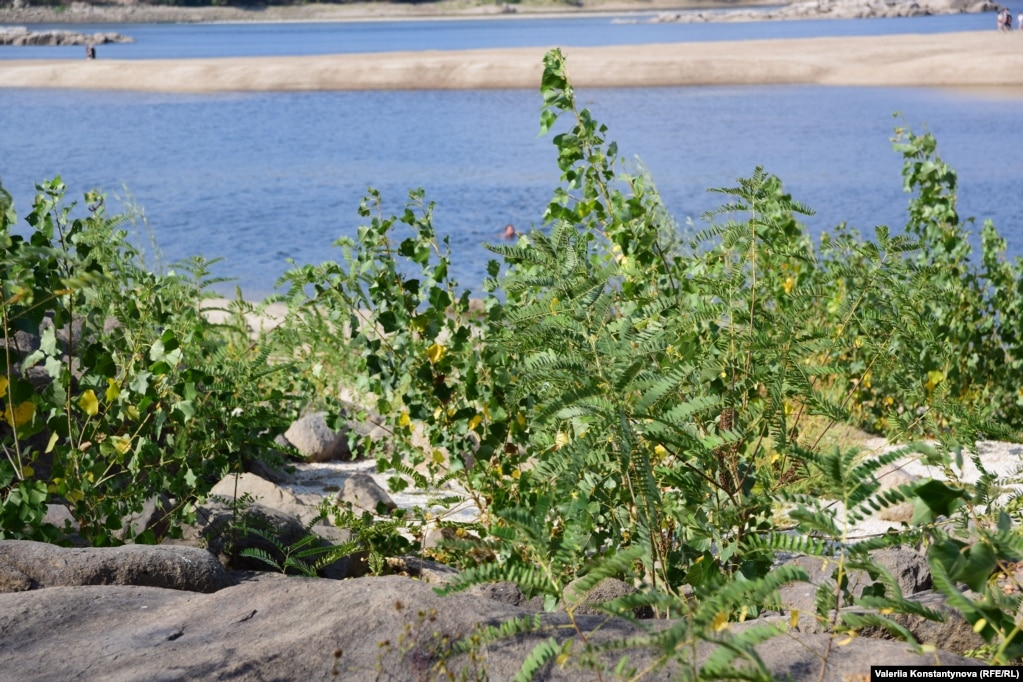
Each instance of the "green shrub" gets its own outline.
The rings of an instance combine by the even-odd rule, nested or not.
[[[237,330],[226,335],[203,316],[208,263],[198,258],[179,265],[184,274],[153,274],[142,268],[119,218],[106,218],[100,194],[86,194],[86,216],[72,217],[73,205],[63,204],[64,187],[59,179],[39,185],[33,208],[26,218],[31,233],[26,237],[15,233],[16,215],[10,206],[0,218],[0,274],[3,351],[0,355],[0,394],[5,422],[0,428],[4,456],[0,461],[0,537],[56,539],[58,530],[42,522],[48,501],[64,505],[80,526],[79,535],[96,544],[157,540],[152,530],[134,539],[121,534],[124,516],[139,512],[146,501],[166,494],[168,532],[177,532],[177,522],[189,517],[196,497],[250,455],[280,421],[280,392],[264,392],[267,354],[226,340],[241,338]]]
[[[544,57],[541,132],[552,131],[562,182],[546,209],[544,229],[494,247],[482,298],[474,300],[449,275],[449,244],[437,238],[423,190],[412,192],[400,217],[384,217],[382,197],[372,191],[359,212],[369,223],[337,243],[344,261],[293,267],[285,276],[289,317],[253,344],[240,316],[257,309],[235,301],[231,325],[213,326],[200,311],[209,272],[201,259],[186,265],[187,276],[149,274],[94,194],[86,218],[71,219],[59,181],[41,185],[26,239],[15,235],[9,199],[0,193],[4,343],[0,529],[5,537],[57,537],[41,520],[48,500],[66,504],[93,543],[114,542],[122,518],[159,490],[171,494],[177,521],[211,482],[259,452],[301,408],[327,410],[336,424],[370,417],[388,433],[386,443],[352,436],[400,491],[411,480],[439,491],[431,509],[389,519],[375,535],[369,517],[341,519],[357,525],[379,571],[386,552],[407,548],[396,524],[420,538],[429,524],[454,525],[445,512],[468,499],[481,515],[433,553],[464,568],[449,590],[505,579],[574,615],[575,595],[608,576],[640,584],[640,593],[602,606],[607,613],[627,616],[639,605],[676,620],[637,641],[683,661],[692,678],[770,677],[754,647],[780,630],[766,626],[735,634],[727,626],[771,606],[778,586],[807,577],[801,569],[774,566],[779,551],[827,557],[836,565],[833,586],[818,591],[815,615],[836,632],[877,625],[902,638],[912,635],[883,614],[937,615],[905,599],[892,576],[873,562],[869,550],[908,541],[927,545],[937,586],[991,644],[995,662],[1020,656],[1015,599],[996,589],[995,579],[1023,555],[1023,543],[993,475],[967,486],[957,471],[982,437],[1020,440],[1023,263],[1004,260],[1005,243],[989,223],[982,228],[979,264],[955,210],[956,174],[938,159],[933,137],[897,128],[894,148],[903,155],[906,190],[914,192],[904,235],[879,226],[869,241],[842,225],[815,244],[799,220],[810,212],[762,167],[719,192],[725,202],[697,233],[681,233],[665,210],[650,179],[625,168],[605,128],[577,104],[563,57],[555,50]],[[912,502],[915,530],[853,544],[850,526],[881,508]],[[922,481],[882,492],[877,472],[902,457],[919,457],[946,470],[949,481]],[[902,448],[869,458],[831,434],[852,424],[884,432]],[[523,664],[521,679],[570,649],[544,641]],[[874,582],[860,597],[847,593],[850,570],[865,570]],[[719,645],[699,666],[691,655],[700,639]],[[20,347],[18,331],[40,333],[39,349]],[[289,549],[294,568],[309,568],[304,545]],[[820,498],[822,489],[841,503],[842,514]],[[877,610],[867,614],[843,610],[852,603]],[[516,632],[512,626],[485,632],[487,638]],[[958,581],[981,595],[969,599]]]

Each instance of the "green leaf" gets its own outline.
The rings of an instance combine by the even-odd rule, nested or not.
[[[954,487],[943,481],[930,480],[915,487],[916,497],[914,501],[914,512],[911,523],[916,526],[932,522],[938,518],[951,516],[968,498],[966,493],[962,488]]]
[[[196,409],[192,400],[181,400],[174,404],[172,408],[172,413],[179,415],[183,422],[187,422],[196,416]]]

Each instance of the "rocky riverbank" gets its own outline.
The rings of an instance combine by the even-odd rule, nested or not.
[[[579,0],[575,2],[552,2],[545,0],[528,0],[511,3],[467,0],[440,0],[422,3],[390,2],[315,3],[244,8],[223,6],[191,7],[144,4],[130,1],[116,4],[95,4],[84,2],[73,2],[66,6],[48,7],[28,6],[21,0],[6,5],[0,0],[0,23],[167,23],[345,21],[457,18],[516,17],[563,15],[578,16],[599,13],[666,11],[687,8],[709,9],[736,7],[741,3],[725,0]],[[766,3],[770,0],[754,0],[740,4],[746,6]]]
[[[393,682],[450,679],[516,680],[524,661],[552,643],[567,653],[555,663],[552,659],[527,678],[566,682],[624,678],[609,672],[624,655],[637,671],[655,666],[658,647],[641,645],[648,624],[596,614],[539,613],[516,602],[508,584],[440,597],[426,575],[368,577],[339,581],[286,577],[273,573],[226,572],[201,549],[179,548],[60,549],[28,542],[0,541],[0,570],[24,579],[22,589],[0,595],[0,657],[4,678],[21,682],[64,680],[389,680]],[[980,665],[944,650],[915,654],[908,644],[863,636],[834,640],[827,634],[788,628],[778,618],[778,634],[756,646],[759,657],[774,679],[837,682],[870,679],[871,665]],[[657,671],[656,679],[689,679],[691,672],[679,659],[692,654],[696,666],[706,662],[718,644],[688,636],[678,644],[679,656]],[[719,628],[712,639],[723,642],[765,621],[756,619]],[[64,581],[31,586],[32,578],[53,578],[53,565],[62,565]],[[154,575],[175,575],[174,586],[154,585]],[[948,632],[933,631],[943,645],[949,641]],[[94,582],[77,582],[81,575]]]
[[[0,46],[56,46],[79,45],[99,45],[113,43],[134,43],[134,38],[114,32],[102,32],[87,34],[64,30],[53,30],[31,31],[27,26],[0,27]]]
[[[361,2],[337,4],[307,4],[245,8],[235,7],[187,7],[136,3],[104,4],[73,2],[68,6],[50,7],[27,6],[17,0],[0,8],[0,24],[77,23],[209,23],[352,21],[417,19],[519,17],[563,15],[568,16],[638,12],[660,12],[654,19],[618,18],[619,23],[644,21],[697,23],[722,21],[731,22],[800,19],[836,19],[902,17],[997,11],[999,4],[993,0],[803,0],[764,10],[757,5],[776,5],[769,0],[753,0],[749,2],[730,2],[726,0],[583,0],[576,2],[467,2],[463,0],[443,0],[427,3]]]
[[[609,669],[625,654],[639,668],[656,664],[658,649],[640,644],[647,628],[668,628],[674,622],[610,618],[589,606],[634,591],[627,583],[609,578],[581,596],[571,618],[563,608],[548,614],[510,583],[485,584],[443,598],[433,591],[458,575],[454,569],[418,556],[390,557],[383,576],[367,576],[365,557],[356,553],[325,567],[320,580],[284,576],[260,562],[225,570],[224,535],[233,513],[229,505],[215,501],[199,509],[200,523],[175,544],[111,548],[63,547],[23,541],[0,541],[0,662],[6,675],[18,680],[91,679],[351,679],[421,680],[486,674],[494,680],[511,679],[536,646],[550,639],[575,648],[610,645],[591,662]],[[818,557],[798,556],[782,559],[805,569],[808,580],[784,585],[777,594],[778,609],[717,628],[714,640],[723,642],[752,628],[778,628],[775,636],[757,646],[757,652],[774,679],[838,682],[868,679],[871,665],[979,665],[963,655],[985,646],[970,622],[937,591],[923,552],[908,546],[885,549],[873,555],[913,605],[938,613],[938,621],[912,612],[891,617],[922,643],[938,649],[921,655],[880,627],[865,627],[836,646],[824,620],[813,617],[816,594],[825,586],[833,590],[832,566]],[[315,522],[321,501],[347,502],[366,510],[394,504],[368,475],[353,473],[348,462],[339,464],[334,480],[318,477],[313,491],[291,492],[297,482],[313,483],[306,475],[262,468],[262,474],[280,481],[279,486],[252,473],[226,479],[212,491],[227,498],[244,495],[252,501],[243,512],[248,527],[268,526],[284,545],[293,544],[309,529],[329,542],[343,543],[352,537],[350,530]],[[337,446],[348,439],[307,418],[295,423],[284,437],[311,460],[352,455]],[[998,472],[1014,467],[1021,452],[1016,444],[984,443],[978,453],[987,467]],[[565,665],[543,665],[542,679],[570,681],[596,679],[577,657],[567,656]],[[517,621],[531,626],[504,638],[481,637],[481,628]],[[854,570],[847,575],[849,592],[857,595],[874,588],[868,574]],[[232,539],[236,546],[275,551],[262,535],[241,533]],[[690,652],[698,662],[707,661],[717,644],[694,641]],[[685,672],[681,660],[669,661],[663,673],[673,679]],[[875,614],[870,608],[850,605],[843,613]],[[422,543],[428,548],[434,541],[428,533]],[[451,646],[464,638],[469,648]],[[1005,580],[1019,581],[1019,569]]]
[[[835,19],[887,18],[928,16],[952,14],[995,12],[1001,7],[997,3],[989,0],[803,0],[767,10],[760,10],[753,8],[707,12],[664,12],[651,21],[658,23],[687,23]]]

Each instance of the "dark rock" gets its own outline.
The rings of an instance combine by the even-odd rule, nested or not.
[[[183,527],[182,544],[205,547],[218,556],[223,565],[240,570],[270,571],[283,569],[288,554],[300,546],[301,550],[317,550],[303,560],[309,567],[331,552],[330,548],[343,545],[353,539],[352,530],[331,525],[314,504],[307,504],[293,493],[252,473],[226,476],[212,488],[207,501],[197,509],[195,525]],[[365,552],[358,551],[319,568],[317,572],[322,577],[340,579],[363,576],[368,571]],[[243,550],[254,550],[266,554],[276,562],[276,566],[254,557],[240,555]]]
[[[303,539],[307,534],[305,526],[295,517],[258,503],[247,504],[243,509],[233,510],[225,505],[211,504],[204,505],[198,512],[196,526],[184,528],[184,541],[202,543],[219,558],[223,565],[236,570],[271,571],[274,567],[258,559],[241,555],[242,550],[254,550],[264,552],[278,562],[283,563],[284,557],[278,548],[291,546]]]
[[[234,500],[239,500],[246,497],[262,505],[293,516],[305,523],[311,522],[318,514],[317,508],[306,505],[293,493],[253,473],[231,474],[222,479],[210,490],[209,497],[213,502],[230,506]]]
[[[784,562],[805,568],[810,581],[787,584],[779,590],[779,606],[784,610],[796,610],[807,614],[815,612],[816,591],[820,585],[835,585],[833,576],[838,564],[835,558],[827,557],[799,556]],[[871,554],[877,564],[890,572],[905,596],[931,589],[931,578],[926,558],[914,550],[900,547],[895,547],[877,551]],[[852,598],[860,597],[864,589],[880,579],[872,580],[866,572],[861,570],[849,570],[847,589]]]
[[[127,585],[157,587],[194,592],[214,592],[232,584],[232,580],[214,556],[202,549],[171,546],[127,545],[114,548],[64,548],[49,544],[29,541],[9,540],[0,542],[0,589],[15,591],[30,589],[90,585]]]
[[[436,585],[446,585],[452,582],[458,575],[458,571],[452,567],[427,559],[412,555],[406,555],[398,557],[392,557],[387,560],[387,565],[390,573],[416,578],[424,582]]]
[[[293,483],[295,479],[293,471],[293,467],[291,467],[284,462],[283,456],[273,452],[271,455],[264,458],[252,459],[247,462],[246,466],[247,470],[263,479],[279,485]]]
[[[578,594],[579,579],[570,583],[565,587],[565,598],[559,606],[559,610],[566,610],[566,601],[572,601],[575,605],[573,613],[595,615],[607,613],[597,605],[605,604],[622,597],[634,594],[638,591],[634,586],[615,578],[604,578],[584,594]],[[649,619],[654,617],[653,609],[649,606],[633,608],[633,617],[641,619]]]
[[[944,594],[932,591],[912,595],[909,599],[939,613],[944,619],[940,621],[930,620],[914,614],[892,614],[887,617],[911,631],[921,644],[931,644],[953,653],[960,654],[983,647],[985,640],[978,634],[974,632],[972,626],[959,611],[947,605]],[[883,628],[863,628],[859,631],[862,636],[888,639],[892,636]]]
[[[475,595],[504,604],[515,606],[532,611],[543,611],[543,598],[538,596],[528,599],[515,583],[507,582],[490,583],[469,588],[466,593]]]
[[[143,508],[138,512],[127,516],[122,519],[122,529],[114,533],[114,537],[122,541],[128,541],[136,538],[145,532],[151,530],[158,541],[166,537],[170,529],[170,516],[173,512],[174,506],[172,499],[166,494],[160,494],[150,498],[143,503]]]
[[[876,563],[890,572],[905,596],[912,595],[930,590],[932,586],[932,578],[927,560],[925,556],[913,549],[904,547],[892,547],[874,552],[870,555]]]

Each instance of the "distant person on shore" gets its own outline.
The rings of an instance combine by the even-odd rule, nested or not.
[[[1017,16],[1017,30],[1022,31],[1023,31],[1023,12],[1020,12]]]
[[[90,43],[86,47],[86,58],[91,60],[96,58],[95,46]]]
[[[1012,16],[1011,11],[1007,8],[1002,8],[998,14],[998,31],[1010,32],[1012,29]]]
[[[504,229],[502,233],[503,238],[507,240],[513,239],[519,235],[512,224],[507,224]]]

